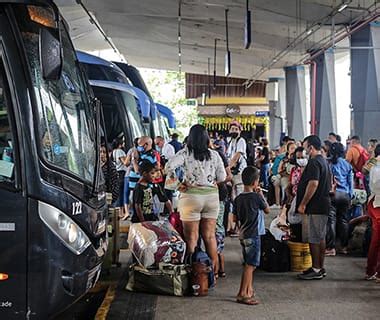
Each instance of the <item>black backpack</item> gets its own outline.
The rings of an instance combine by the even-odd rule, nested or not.
[[[276,240],[272,235],[268,229],[266,229],[266,234],[261,237],[261,259],[260,268],[266,271],[271,272],[286,272],[290,271],[290,251],[288,246],[286,242],[281,242]]]
[[[254,147],[253,143],[248,143],[250,142],[246,141],[246,156],[244,157],[246,160],[248,166],[254,166],[255,164],[255,145]],[[237,144],[241,138],[245,139],[244,138],[240,136],[237,140],[236,143]],[[234,168],[231,168],[232,172],[234,175],[238,173],[239,172],[234,173]],[[236,170],[238,170],[240,160],[236,166]]]

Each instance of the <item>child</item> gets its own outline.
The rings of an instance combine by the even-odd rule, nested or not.
[[[269,208],[267,203],[259,186],[259,171],[255,167],[249,166],[242,171],[242,179],[244,186],[244,192],[235,199],[234,212],[235,218],[240,226],[240,232],[239,237],[242,248],[244,261],[244,268],[241,280],[240,288],[236,302],[249,305],[256,305],[260,303],[255,298],[253,287],[253,277],[255,269],[260,265],[260,246],[261,248],[260,238],[263,216],[260,212],[261,210],[267,214],[269,213]]]
[[[141,177],[135,187],[133,195],[133,203],[134,213],[132,219],[132,223],[148,221],[153,221],[157,220],[157,216],[154,214],[153,207],[153,198],[156,194],[160,201],[164,202],[169,212],[172,212],[172,206],[170,202],[159,184],[152,183],[153,179],[155,179],[158,170],[153,163],[147,160],[143,160],[143,161],[139,163],[139,166]]]

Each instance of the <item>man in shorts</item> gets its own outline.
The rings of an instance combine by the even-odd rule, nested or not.
[[[331,177],[330,171],[327,163],[321,153],[322,144],[320,138],[314,135],[311,135],[304,139],[303,146],[310,158],[301,178],[297,191],[297,203],[298,213],[303,214],[302,233],[303,241],[309,243],[312,259],[312,267],[298,275],[298,279],[307,280],[321,279],[326,276],[326,271],[324,268],[324,260],[326,244],[325,240],[330,203]]]

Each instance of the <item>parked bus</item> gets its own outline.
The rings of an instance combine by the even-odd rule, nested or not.
[[[123,71],[125,75],[134,86],[140,89],[145,92],[150,99],[153,106],[154,105],[151,109],[152,124],[151,129],[151,134],[153,137],[158,136],[163,136],[167,142],[169,140],[170,134],[168,126],[165,124],[164,115],[160,112],[160,108],[153,102],[153,98],[150,93],[138,69],[130,64],[119,62],[114,63]]]
[[[57,8],[51,1],[1,0],[0,5],[0,250],[0,319],[42,319],[51,318],[84,295],[97,281],[107,244],[106,231],[106,218],[107,210],[99,161],[98,104],[91,99],[89,89],[81,71],[69,35],[67,27]]]
[[[110,143],[116,138],[124,138],[126,149],[132,146],[134,138],[149,134],[150,118],[150,101],[143,91],[130,85],[129,81],[121,70],[116,65],[101,58],[82,52],[77,52],[77,56],[89,79],[94,94],[101,102],[104,121],[104,130],[107,137],[107,142]]]

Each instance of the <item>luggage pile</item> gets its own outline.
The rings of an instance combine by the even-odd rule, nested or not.
[[[149,222],[135,223],[131,225],[128,238],[128,242],[131,250],[138,263],[143,267],[147,268],[158,267],[160,263],[173,264],[183,264],[186,250],[186,245],[177,231],[166,221],[147,221]]]
[[[134,291],[179,296],[183,296],[190,293],[201,296],[207,295],[208,287],[212,284],[210,279],[212,270],[211,260],[208,258],[207,254],[198,248],[195,253],[188,258],[185,264],[186,245],[180,235],[168,221],[150,221],[150,222],[136,223],[131,225],[128,238],[128,242],[134,258],[135,263],[130,266],[129,280],[126,289],[130,291]]]

